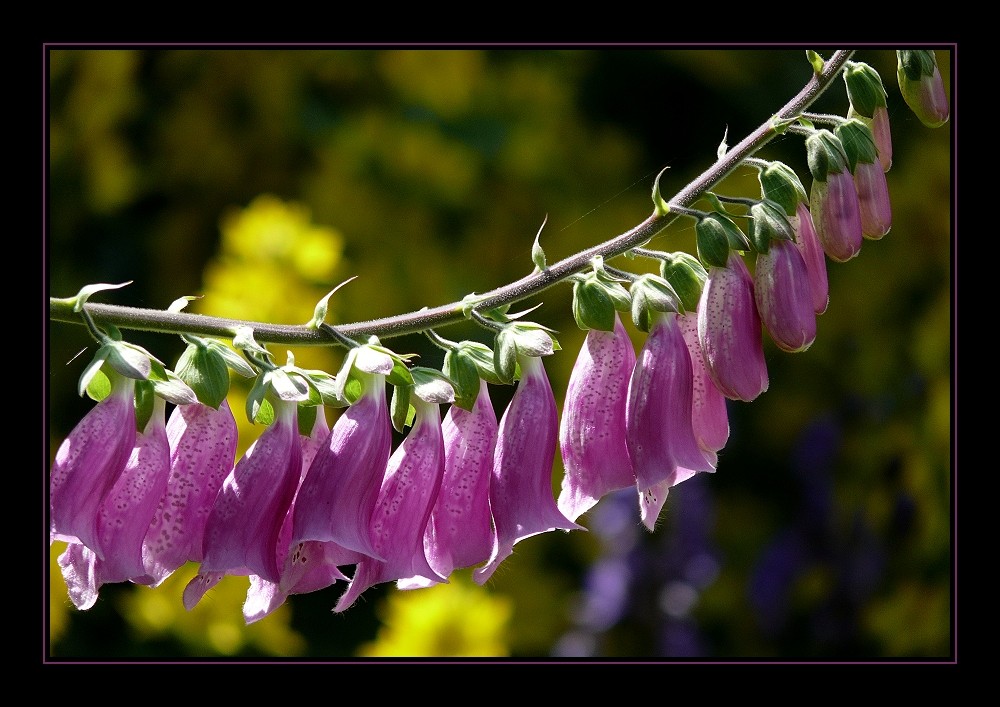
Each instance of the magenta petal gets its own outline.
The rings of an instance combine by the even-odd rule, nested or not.
[[[692,426],[698,444],[702,449],[712,452],[716,452],[722,449],[728,441],[729,433],[728,413],[726,399],[714,384],[704,364],[698,333],[697,313],[688,313],[678,317],[678,322],[692,361],[693,386]]]
[[[190,611],[194,608],[207,591],[219,583],[225,576],[227,572],[209,572],[207,573],[200,573],[190,580],[183,591],[182,598],[182,602],[186,610]]]
[[[424,534],[441,485],[444,469],[444,446],[439,405],[417,399],[413,401],[417,415],[409,433],[389,459],[371,526],[375,550],[385,561],[365,556],[359,561],[351,584],[336,605],[335,611],[340,612],[349,608],[365,589],[379,583],[403,579],[405,587],[409,578],[420,577],[431,582],[448,582],[447,578],[438,574],[428,563],[424,548]]]
[[[702,471],[714,471],[715,455],[701,448],[695,436],[692,420],[694,387],[691,357],[675,313],[662,313],[656,319],[638,356],[629,385],[626,409],[626,436],[629,454],[635,469],[635,483],[639,489],[647,489],[664,482],[674,485],[677,467],[684,467]]]
[[[68,544],[63,553],[57,558],[68,592],[68,596],[77,609],[84,610],[90,609],[97,601],[101,584],[96,575],[96,566],[97,558],[93,551],[80,543],[74,542]]]
[[[678,468],[673,482],[665,481],[648,488],[638,489],[641,521],[649,531],[654,531],[656,522],[668,495],[669,489],[694,476],[697,472],[690,469]]]
[[[131,581],[141,584],[150,584],[155,580],[145,572],[143,556],[143,542],[155,511],[164,495],[170,470],[170,453],[165,426],[164,400],[157,397],[154,401],[154,409],[143,433],[137,435],[135,446],[123,471],[102,503],[98,514],[100,542],[106,553],[106,558],[97,562],[98,579],[103,583]]]
[[[280,401],[275,404],[275,420],[254,443],[226,478],[210,514],[205,531],[204,556],[200,570],[202,574],[218,572],[233,574],[256,574],[269,581],[279,582],[280,570],[276,560],[279,533],[286,513],[293,499],[301,471],[301,451],[297,429],[297,407],[295,403]]]
[[[592,507],[607,493],[634,485],[635,479],[625,439],[625,408],[629,381],[636,359],[632,343],[616,312],[614,331],[590,330],[575,363],[568,385],[559,430],[560,448],[565,469],[558,504],[559,509],[569,520],[575,520]]]
[[[204,532],[208,517],[222,483],[234,466],[238,435],[236,423],[228,403],[224,400],[218,409],[199,403],[175,406],[167,422],[166,432],[170,450],[170,472],[165,492],[151,522],[144,543],[146,570],[159,583],[188,561],[200,562],[203,558]]]
[[[751,275],[741,257],[736,252],[730,252],[727,267],[710,267],[697,310],[698,316],[699,337],[704,363],[715,385],[726,398],[750,402],[768,389],[769,380],[763,349],[762,327],[755,300]]]
[[[370,536],[370,524],[391,449],[391,425],[385,399],[384,375],[364,375],[366,388],[361,397],[342,414],[335,424],[322,448],[318,451],[298,492],[294,517],[292,544],[307,540],[332,541],[345,548],[379,558]]]
[[[870,125],[878,153],[879,162],[884,172],[888,172],[891,167],[893,155],[892,150],[891,130],[887,106],[881,106],[875,108]]]
[[[112,374],[112,392],[87,413],[57,450],[50,477],[50,542],[56,540],[81,543],[92,549],[99,558],[105,557],[98,530],[98,512],[102,501],[122,472],[135,444],[136,428],[134,405],[134,380]]]
[[[796,244],[802,255],[808,272],[812,297],[813,307],[816,314],[822,314],[827,308],[829,300],[828,276],[825,253],[819,240],[809,208],[805,202],[798,202],[796,216],[793,220],[796,239]]]
[[[480,584],[485,583],[503,560],[511,554],[516,543],[531,536],[557,529],[568,530],[585,529],[562,515],[552,494],[552,475],[558,431],[558,418],[554,397],[541,360],[537,357],[519,356],[522,377],[511,401],[501,418],[491,480],[490,499],[497,535],[497,543],[487,565],[474,571],[474,580]]]
[[[463,568],[484,563],[489,559],[496,541],[489,498],[489,486],[498,431],[498,423],[485,381],[481,381],[479,394],[471,412],[452,404],[441,425],[444,444],[445,468],[440,489],[424,537],[424,545],[430,565],[441,576],[448,577],[455,568]]]
[[[845,262],[857,256],[861,249],[863,238],[859,200],[852,175],[845,169],[841,172],[832,172],[827,175],[827,182],[813,180],[810,193],[810,208],[817,234],[827,256],[838,262]]]
[[[871,239],[878,240],[888,233],[891,227],[891,203],[885,174],[879,162],[865,163],[858,162],[854,175],[854,181],[858,197],[863,236]]]
[[[754,292],[758,310],[765,327],[777,346],[786,352],[799,352],[808,349],[816,338],[816,315],[808,270],[799,248],[790,240],[773,240],[767,252],[757,254],[754,276]],[[878,172],[884,175],[879,167]]]

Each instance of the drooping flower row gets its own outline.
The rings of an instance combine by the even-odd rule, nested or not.
[[[591,273],[574,276],[574,316],[587,335],[574,367],[560,415],[542,360],[557,348],[546,329],[490,312],[498,332],[495,351],[475,342],[448,343],[444,373],[413,367],[374,340],[351,348],[338,376],[271,364],[266,349],[240,341],[252,368],[217,343],[193,342],[176,376],[144,352],[109,335],[81,382],[81,391],[103,378],[106,394],[59,448],[50,475],[50,539],[69,543],[58,560],[74,604],[84,610],[94,605],[103,584],[128,581],[155,587],[187,562],[199,563],[199,572],[183,591],[183,602],[189,610],[226,575],[250,576],[244,615],[249,623],[268,615],[291,595],[346,583],[334,610],[346,611],[367,588],[387,581],[409,590],[447,581],[453,570],[472,567],[475,581],[485,584],[520,541],[543,532],[584,529],[576,521],[610,491],[634,487],[643,524],[653,530],[670,488],[700,472],[714,472],[729,434],[726,400],[752,401],[768,388],[763,332],[784,352],[804,352],[816,339],[816,319],[829,305],[826,259],[841,263],[857,256],[864,238],[880,239],[892,226],[885,172],[891,166],[891,145],[882,84],[865,65],[852,64],[844,74],[852,104],[848,119],[839,119],[833,132],[803,122],[812,186],[808,195],[793,170],[780,163],[747,160],[760,171],[761,200],[749,200],[747,213],[733,213],[713,194],[711,211],[672,208],[697,220],[698,256],[659,253],[660,275],[623,276],[595,259]],[[268,427],[237,461],[235,422],[218,382],[228,366],[258,377],[247,405],[249,418]],[[516,382],[514,397],[498,423],[487,385]],[[931,90],[931,99],[919,104],[937,120],[943,114],[933,86],[935,66],[910,94]],[[637,353],[618,313],[627,311],[646,339]],[[558,498],[551,491],[557,449],[565,469]],[[326,403],[346,408],[330,428],[325,413]],[[407,435],[392,451],[392,427]],[[920,65],[899,73],[901,86]],[[164,399],[177,404],[167,420]],[[747,219],[749,238],[734,222]],[[753,274],[746,264],[747,253],[754,254]]]

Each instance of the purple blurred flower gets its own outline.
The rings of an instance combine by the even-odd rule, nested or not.
[[[777,346],[784,351],[799,352],[808,349],[816,338],[816,317],[811,282],[806,264],[798,247],[790,240],[773,239],[770,243],[768,250],[757,255],[753,283],[757,308],[766,329]],[[878,172],[884,176],[879,167]]]
[[[299,490],[293,525],[292,545],[307,540],[332,541],[345,548],[378,558],[370,533],[370,524],[391,449],[391,424],[385,398],[385,375],[358,373],[364,386],[361,397],[342,414],[335,424],[324,445],[319,449]]]
[[[557,507],[568,519],[574,520],[592,507],[607,493],[634,485],[636,481],[626,443],[625,417],[628,386],[636,358],[632,343],[616,312],[614,331],[589,330],[569,380],[559,431],[560,445],[565,472]]]
[[[558,418],[554,397],[540,357],[518,355],[522,376],[514,395],[500,421],[490,489],[490,501],[496,527],[497,541],[487,565],[474,571],[474,580],[480,584],[485,583],[503,560],[511,554],[516,543],[531,536],[557,529],[567,530],[584,529],[561,514],[552,493],[552,472],[558,433]]]
[[[251,446],[225,479],[208,518],[204,539],[204,556],[197,576],[185,587],[183,599],[186,608],[192,609],[208,589],[216,584],[227,574],[239,575],[254,574],[274,583],[280,580],[280,568],[277,561],[277,545],[282,524],[294,497],[301,472],[302,454],[297,427],[297,402],[276,399],[272,401],[275,414],[274,421]]]
[[[203,558],[203,539],[208,517],[222,483],[234,466],[238,434],[236,423],[228,403],[224,399],[218,409],[199,403],[175,406],[166,424],[166,433],[170,451],[170,472],[165,491],[154,514],[145,538],[143,550],[148,572],[155,578],[155,587],[188,561],[201,562]]]
[[[726,398],[750,402],[767,389],[769,381],[763,349],[763,334],[753,290],[753,280],[739,253],[731,250],[726,267],[710,267],[697,311],[699,334],[705,365],[715,385]]]
[[[445,468],[440,489],[424,537],[424,546],[429,564],[441,576],[448,577],[454,569],[485,563],[490,557],[496,540],[489,497],[489,486],[498,431],[498,423],[485,380],[480,382],[479,394],[471,412],[453,404],[445,417],[442,426],[444,445]]]
[[[135,381],[113,372],[108,373],[112,386],[111,393],[87,413],[57,450],[50,477],[50,542],[57,540],[83,544],[99,558],[105,559],[107,554],[100,538],[98,514],[103,500],[124,470],[136,440],[136,422],[134,406]]]
[[[411,430],[389,460],[371,523],[371,535],[376,553],[384,559],[364,556],[359,559],[354,575],[346,591],[338,601],[334,610],[339,613],[349,608],[366,589],[380,583],[398,580],[400,589],[414,588],[449,581],[430,566],[424,548],[424,534],[439,492],[444,471],[444,445],[439,404],[426,402],[414,396],[412,400],[416,414]]]
[[[94,551],[80,543],[71,543],[58,559],[72,602],[80,609],[90,609],[97,600],[100,587],[104,584],[131,581],[138,584],[151,584],[155,579],[147,573],[143,560],[143,541],[155,510],[166,489],[170,456],[165,424],[165,400],[156,397],[153,412],[143,432],[137,435],[135,444],[123,471],[101,503],[98,512],[98,537],[106,559],[98,558]]]

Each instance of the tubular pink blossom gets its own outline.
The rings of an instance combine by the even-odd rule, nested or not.
[[[852,175],[846,168],[840,172],[829,172],[826,183],[814,179],[811,186],[810,197],[810,208],[817,234],[827,256],[838,262],[845,262],[857,256],[861,249],[863,238],[859,199]]]
[[[361,555],[344,550],[334,542],[302,541],[292,548],[291,543],[294,509],[297,499],[297,495],[285,515],[277,544],[276,560],[282,568],[280,582],[271,582],[254,574],[250,575],[250,585],[243,608],[244,617],[247,624],[253,623],[267,616],[284,603],[289,595],[312,592],[328,587],[337,581],[348,579],[339,570],[338,565],[356,563]],[[330,431],[323,408],[319,406],[310,436],[299,436],[302,453],[300,484],[319,450],[325,443]]]
[[[626,443],[625,412],[629,380],[636,361],[636,355],[630,339],[616,312],[614,330],[610,332],[591,329],[578,356],[569,380],[559,431],[560,448],[565,469],[557,505],[560,511],[569,519],[574,521],[593,506],[608,492],[635,485],[635,478]]]
[[[874,140],[878,153],[879,162],[884,172],[888,172],[892,164],[892,149],[891,130],[887,106],[878,106],[874,110],[870,125],[873,135]]]
[[[790,240],[772,240],[767,252],[757,254],[754,276],[754,291],[757,308],[766,329],[777,346],[786,352],[797,352],[807,350],[816,338],[816,316],[808,269],[798,247]],[[884,175],[880,167],[875,170]]]
[[[170,472],[166,488],[146,535],[143,549],[147,572],[155,579],[155,587],[188,561],[201,562],[203,558],[203,539],[208,517],[222,483],[234,466],[238,435],[236,423],[227,401],[223,400],[218,409],[199,403],[175,406],[167,422],[166,433],[170,450]]]
[[[626,441],[635,472],[636,485],[640,492],[666,482],[668,487],[677,483],[677,469],[683,468],[695,471],[715,471],[716,454],[702,448],[696,439],[692,421],[694,394],[694,376],[691,356],[678,322],[676,313],[670,312],[658,316],[637,359],[628,387],[626,410]]]
[[[498,423],[485,380],[480,382],[480,391],[472,410],[465,410],[455,404],[451,406],[442,423],[445,465],[441,486],[424,535],[424,546],[429,564],[440,576],[449,577],[453,570],[485,563],[490,557],[495,541],[495,536],[489,498],[489,486],[498,431]]]
[[[890,198],[885,174],[879,162],[864,163],[858,162],[854,174],[854,182],[858,197],[863,237],[875,240],[880,239],[890,231],[892,218]]]
[[[715,385],[705,366],[698,334],[698,323],[697,312],[678,315],[678,322],[692,361],[693,383],[692,427],[699,446],[709,452],[717,452],[723,448],[728,441],[729,433],[728,413],[725,398]]]
[[[103,560],[106,556],[98,532],[98,512],[102,501],[124,470],[136,441],[136,423],[134,405],[134,380],[111,372],[112,392],[87,413],[57,450],[50,476],[50,542],[57,540],[81,543]]]
[[[697,310],[698,316],[699,339],[706,368],[719,391],[727,398],[749,402],[768,389],[769,380],[763,349],[762,327],[754,296],[752,278],[742,258],[735,252],[730,252],[726,267],[710,267]]]
[[[256,574],[269,581],[279,582],[280,570],[276,559],[278,538],[284,518],[293,499],[301,471],[301,450],[297,429],[297,404],[293,402],[274,400],[275,419],[247,451],[224,481],[207,522],[204,539],[204,557],[197,577],[191,581],[185,591],[185,601],[193,588],[213,586],[220,574]]]
[[[424,548],[424,534],[440,489],[445,464],[443,439],[439,406],[413,397],[416,416],[410,432],[389,459],[372,522],[371,534],[376,552],[385,560],[363,557],[358,561],[355,573],[347,590],[336,604],[335,611],[342,612],[351,606],[364,590],[379,583],[400,580],[400,588],[411,588],[449,581],[429,565]]]
[[[135,445],[124,470],[102,502],[98,512],[98,530],[100,542],[106,553],[106,560],[99,559],[95,553],[79,543],[72,543],[58,560],[68,587],[70,598],[79,609],[88,609],[93,605],[103,584],[131,581],[138,584],[150,584],[154,579],[147,575],[143,564],[142,543],[154,511],[165,491],[169,469],[169,450],[165,428],[163,399],[155,398],[153,412],[144,432],[137,435]]]
[[[808,272],[814,310],[816,314],[821,314],[826,311],[829,301],[829,290],[826,257],[817,235],[812,217],[807,204],[801,200],[797,206],[797,212],[792,221],[796,239],[796,244],[802,254]]]
[[[558,417],[554,398],[541,358],[519,355],[522,377],[509,405],[501,418],[490,486],[490,501],[496,527],[497,541],[487,565],[474,571],[473,580],[482,585],[489,579],[503,560],[511,554],[516,543],[531,536],[557,529],[567,530],[584,529],[561,514],[552,493],[552,474],[558,431]]]
[[[365,387],[360,398],[340,416],[324,444],[317,453],[299,489],[293,522],[292,545],[308,540],[332,541],[344,548],[379,558],[370,535],[370,524],[391,449],[391,425],[385,398],[385,376],[378,374],[359,374]]]

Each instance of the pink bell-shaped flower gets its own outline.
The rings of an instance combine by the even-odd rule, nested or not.
[[[291,542],[294,511],[297,495],[284,517],[277,544],[276,557],[282,567],[280,582],[269,581],[255,574],[250,575],[250,585],[243,608],[244,617],[247,624],[255,622],[267,616],[283,604],[289,595],[307,593],[325,588],[340,580],[349,579],[339,570],[338,565],[355,563],[362,555],[344,549],[335,543],[327,541],[303,541],[292,547]],[[325,444],[330,432],[323,409],[319,407],[309,436],[300,436],[302,454],[301,483],[317,453]]]
[[[616,312],[613,331],[589,330],[570,376],[559,431],[559,441],[565,472],[557,504],[560,511],[570,520],[575,520],[592,507],[608,492],[635,485],[635,478],[626,443],[625,411],[629,380],[636,361],[633,345]]]
[[[301,472],[301,449],[297,427],[297,402],[274,398],[272,402],[275,414],[274,421],[249,448],[224,481],[208,518],[204,539],[204,556],[197,575],[184,590],[184,606],[190,610],[206,592],[227,574],[238,575],[255,574],[271,582],[280,582],[280,568],[277,561],[277,545],[282,524],[294,497]]]
[[[812,303],[815,314],[821,314],[826,311],[829,301],[829,290],[826,257],[818,237],[810,211],[805,201],[799,201],[796,207],[796,216],[791,219],[795,234],[795,243],[802,255],[808,273]]]
[[[743,260],[736,251],[730,251],[726,267],[710,267],[697,310],[699,338],[706,368],[719,391],[727,398],[749,402],[768,389],[769,380],[764,353],[761,321],[755,301],[752,278]]]
[[[166,424],[166,433],[170,450],[170,472],[165,491],[146,534],[143,551],[148,572],[155,578],[155,587],[188,561],[199,562],[203,560],[203,544],[206,523],[222,483],[234,466],[238,435],[237,426],[228,402],[224,399],[217,409],[201,403],[175,406]]]
[[[799,352],[808,349],[816,338],[816,314],[808,269],[799,248],[790,240],[772,239],[766,252],[757,253],[754,277],[754,293],[758,311],[765,327],[777,346],[786,352]],[[878,172],[884,175],[879,167]]]
[[[899,87],[904,100],[917,117],[928,127],[940,127],[950,118],[950,107],[942,76],[938,67],[935,52],[931,50],[897,50],[897,78]]]
[[[817,234],[827,256],[837,262],[845,262],[860,254],[863,238],[863,233],[859,200],[853,177],[845,166],[843,170],[829,173],[825,182],[814,179],[810,191],[810,209]]]
[[[83,544],[99,558],[105,559],[107,555],[100,539],[98,514],[103,500],[123,472],[136,441],[136,421],[134,405],[135,381],[111,371],[108,375],[112,385],[111,393],[87,413],[57,450],[50,474],[50,542],[57,540]]]
[[[517,354],[521,370],[521,381],[500,421],[490,489],[490,501],[495,523],[497,538],[488,563],[473,572],[474,581],[482,585],[491,577],[501,562],[511,554],[516,543],[534,535],[558,529],[567,530],[583,529],[560,512],[552,493],[552,472],[558,433],[558,417],[554,397],[540,357]]]
[[[370,525],[392,445],[391,423],[386,402],[384,374],[356,373],[363,386],[362,396],[340,416],[323,445],[317,453],[298,491],[291,543],[295,545],[305,540],[332,541],[344,548],[379,558],[370,535]]]
[[[123,471],[101,503],[98,513],[98,536],[106,558],[101,560],[91,549],[80,543],[71,543],[58,559],[72,602],[80,609],[89,609],[97,600],[100,587],[104,584],[131,581],[138,584],[151,584],[155,579],[146,573],[143,560],[143,541],[155,510],[166,489],[170,456],[165,424],[164,400],[156,397],[153,404],[153,412],[143,432],[137,435],[136,442]]]
[[[441,425],[444,443],[445,468],[440,489],[424,537],[424,547],[429,564],[439,576],[448,577],[454,569],[483,564],[489,559],[495,542],[495,536],[489,497],[489,487],[498,432],[498,423],[485,380],[481,380],[479,393],[471,411],[452,404]]]
[[[381,559],[365,556],[358,561],[355,573],[346,592],[341,596],[334,610],[339,613],[349,608],[366,589],[379,583],[400,580],[403,589],[448,581],[447,577],[439,575],[428,562],[424,547],[424,534],[440,489],[445,467],[445,456],[439,405],[414,397],[415,417],[410,432],[389,459],[371,525],[374,550]]]
[[[863,237],[878,240],[888,233],[892,224],[891,203],[885,173],[880,162],[865,163],[858,161],[854,174],[854,181],[858,199]]]
[[[635,470],[636,485],[640,493],[664,483],[669,488],[697,471],[715,471],[716,453],[702,448],[695,435],[692,419],[694,402],[694,375],[690,352],[686,343],[675,312],[661,312],[656,316],[646,341],[638,356],[628,389],[626,409],[626,438],[629,455]],[[678,469],[690,471],[681,473],[678,479]]]

